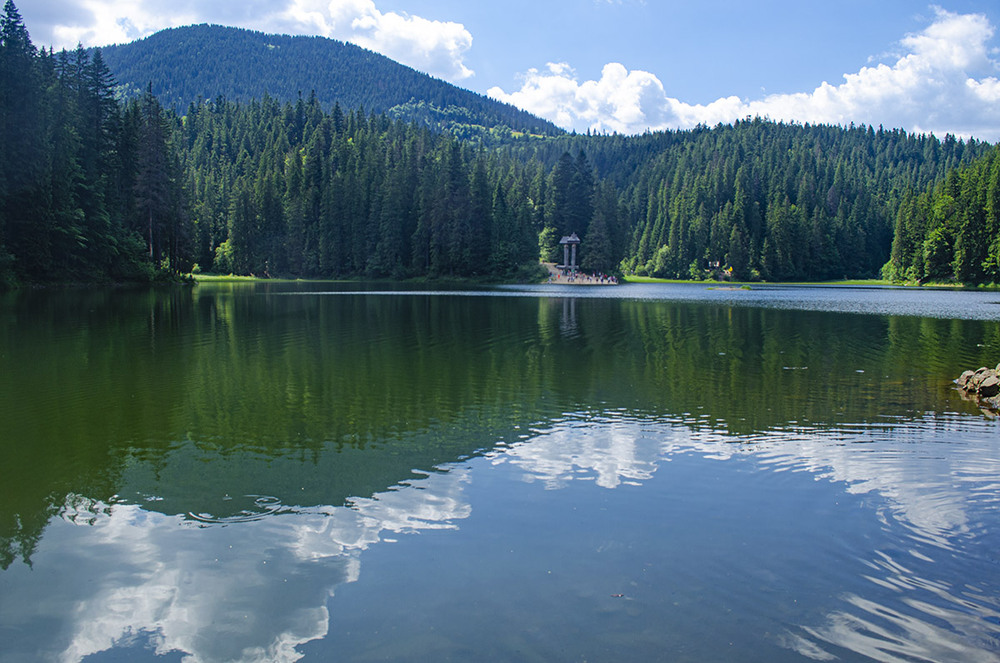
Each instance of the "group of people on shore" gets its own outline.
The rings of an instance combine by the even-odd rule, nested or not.
[[[617,285],[618,281],[616,276],[599,273],[593,275],[575,271],[559,271],[554,274],[549,276],[548,283],[566,283],[583,284],[606,285]]]

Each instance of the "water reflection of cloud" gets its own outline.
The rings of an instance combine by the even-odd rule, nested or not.
[[[586,421],[571,421],[528,441],[517,443],[493,457],[496,464],[508,463],[522,470],[525,481],[541,480],[548,489],[558,489],[573,480],[592,479],[602,488],[614,488],[623,483],[634,483],[650,479],[659,463],[666,455],[662,437],[645,437],[633,426],[607,421],[602,425],[603,435],[593,435],[593,424]]]
[[[887,517],[892,518],[910,531],[915,540],[950,550],[957,538],[970,534],[970,494],[996,501],[995,490],[985,494],[981,490],[992,482],[986,478],[1000,476],[1000,458],[986,456],[962,443],[962,434],[950,428],[946,419],[928,417],[902,425],[853,431],[778,431],[753,439],[756,454],[773,469],[807,471],[817,478],[843,483],[847,492],[854,494],[877,494],[886,500]],[[914,453],[910,444],[918,442],[920,437],[922,453]],[[984,435],[995,435],[983,430]]]
[[[1000,608],[990,590],[989,571],[970,569],[967,548],[982,528],[973,514],[1000,508],[995,477],[1000,476],[1000,458],[982,453],[981,440],[996,434],[991,428],[976,432],[976,422],[963,421],[959,431],[947,416],[927,418],[895,426],[832,430],[790,429],[744,438],[672,424],[660,425],[654,436],[643,433],[649,422],[624,418],[599,423],[580,415],[492,456],[494,464],[509,464],[521,472],[525,481],[542,481],[548,490],[562,488],[573,480],[591,479],[604,489],[649,480],[661,464],[684,452],[722,461],[745,455],[771,472],[804,472],[816,479],[842,485],[845,494],[877,496],[871,504],[884,528],[899,547],[890,554],[871,550],[872,559],[859,559],[863,579],[879,589],[872,594],[892,597],[886,605],[854,593],[843,596],[821,625],[801,626],[784,636],[783,645],[813,660],[834,660],[842,650],[883,661],[996,661],[995,640]],[[958,557],[967,582],[959,586],[936,577],[936,564]]]
[[[325,635],[328,623],[325,600],[331,587],[356,578],[356,560],[347,555],[312,561],[308,574],[294,572],[296,567],[288,551],[278,544],[297,526],[291,519],[275,518],[228,528],[193,528],[179,517],[142,511],[137,505],[114,505],[105,517],[97,519],[81,541],[80,532],[71,533],[87,567],[64,579],[56,593],[76,605],[73,622],[65,625],[69,642],[60,658],[71,662],[113,647],[118,641],[138,631],[153,633],[156,653],[174,651],[189,652],[192,661],[242,660],[296,661],[295,645]],[[217,637],[221,628],[228,637]]]
[[[953,443],[946,423],[934,417],[894,427],[826,430],[801,428],[775,431],[750,437],[735,437],[727,433],[698,430],[673,422],[658,424],[630,418],[593,418],[580,414],[492,455],[494,464],[508,463],[522,471],[525,481],[541,481],[549,489],[558,489],[573,480],[593,480],[604,489],[651,479],[659,464],[679,453],[696,453],[708,459],[722,460],[748,455],[773,472],[802,471],[820,479],[842,484],[848,494],[877,494],[884,498],[889,515],[911,531],[915,539],[948,549],[955,537],[969,533],[969,491],[983,499],[997,500],[991,477],[1000,476],[1000,458],[984,458],[981,453],[965,453],[961,445]],[[940,438],[941,453],[912,454],[907,447],[908,438]],[[650,424],[657,428],[646,433]]]
[[[851,594],[845,600],[852,610],[837,611],[830,615],[826,624],[819,627],[808,627],[803,629],[817,641],[860,654],[870,659],[890,663],[918,661],[977,663],[996,663],[997,654],[982,646],[983,617],[996,617],[996,613],[984,615],[949,609],[916,601],[904,601],[913,611],[912,615]],[[805,638],[799,638],[788,643],[793,649],[815,660],[835,660],[833,656]],[[963,637],[956,637],[955,630]]]
[[[354,498],[345,506],[285,507],[264,518],[214,524],[146,510],[135,504],[102,504],[70,497],[60,517],[54,520],[34,557],[35,570],[8,569],[5,581],[14,595],[41,597],[18,608],[16,617],[0,602],[3,625],[31,624],[24,632],[48,631],[46,658],[76,661],[142,637],[156,653],[185,652],[189,661],[295,661],[301,644],[325,637],[331,625],[326,603],[337,586],[359,578],[362,551],[397,534],[455,527],[472,512],[464,487],[475,474],[464,464],[409,480],[370,497]],[[962,446],[968,427],[956,434],[944,416],[895,427],[828,430],[792,428],[744,438],[669,421],[614,414],[569,416],[530,438],[487,453],[489,463],[554,490],[576,481],[591,481],[604,490],[651,481],[661,465],[685,453],[720,462],[746,456],[769,473],[798,472],[841,486],[845,493],[873,496],[877,515],[899,540],[892,552],[857,551],[874,557],[857,560],[861,579],[894,600],[881,603],[864,592],[844,594],[812,623],[790,627],[782,644],[803,656],[827,661],[843,650],[884,660],[996,660],[987,647],[975,645],[1000,623],[996,602],[972,576],[963,588],[932,578],[938,552],[960,552],[962,539],[977,535],[976,513],[996,508],[995,476],[1000,476],[1000,461]],[[5,647],[0,660],[38,657],[38,642]],[[906,453],[907,434],[920,439],[920,453]]]
[[[467,473],[459,467],[451,472],[434,473],[346,506],[284,511],[280,515],[237,523],[210,525],[175,515],[165,515],[134,504],[101,504],[71,495],[60,517],[52,522],[34,561],[36,570],[44,569],[45,579],[39,579],[34,570],[7,578],[15,595],[43,597],[19,607],[17,615],[3,614],[3,624],[32,625],[24,632],[48,631],[48,643],[7,643],[1,660],[16,660],[19,655],[71,662],[142,638],[155,653],[184,652],[186,661],[294,661],[299,659],[298,645],[326,636],[330,621],[326,603],[336,586],[359,578],[361,552],[391,534],[455,526],[454,520],[467,517],[471,508],[461,494]],[[44,593],[36,591],[39,581],[47,583]]]

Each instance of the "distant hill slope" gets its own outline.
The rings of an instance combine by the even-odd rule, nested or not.
[[[346,110],[362,107],[368,112],[387,113],[401,119],[414,120],[440,128],[452,125],[477,125],[488,128],[504,126],[520,132],[551,135],[564,133],[558,126],[515,107],[457,87],[355,45],[321,37],[299,37],[266,34],[243,29],[211,25],[200,25],[164,30],[136,42],[101,48],[105,63],[128,94],[138,93],[150,86],[163,105],[184,113],[191,102],[222,96],[231,101],[247,101],[267,94],[283,102],[315,94],[322,105],[328,108],[337,102]]]

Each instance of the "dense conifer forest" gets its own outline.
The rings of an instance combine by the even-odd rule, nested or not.
[[[165,80],[148,83],[141,94],[124,96],[100,50],[56,53],[35,47],[14,4],[7,0],[0,22],[0,280],[5,284],[150,280],[190,271],[320,278],[475,277],[490,280],[514,278],[541,259],[560,259],[559,237],[575,232],[582,238],[580,261],[586,270],[680,278],[799,280],[884,277],[912,281],[1000,282],[1000,149],[987,144],[869,127],[808,126],[751,119],[717,127],[631,136],[542,133],[503,117],[471,134],[466,129],[484,117],[478,110],[451,108],[451,130],[440,122],[440,99],[409,101],[410,118],[320,99],[315,93],[280,98],[264,92],[245,100],[212,95],[188,104],[183,113],[164,106],[156,92]],[[163,76],[180,82],[184,73],[166,69]]]
[[[944,179],[945,174],[972,164],[990,152],[990,145],[880,128],[816,126],[776,123],[756,118],[716,127],[631,137],[611,136],[568,136],[535,143],[527,148],[534,157],[550,163],[562,150],[585,150],[600,176],[618,188],[628,239],[621,256],[621,268],[627,272],[672,278],[699,278],[715,263],[733,278],[782,281],[877,277],[888,259],[900,205],[908,198]],[[889,269],[890,279],[901,275]]]
[[[14,4],[7,0],[0,22],[0,283],[152,279],[158,268],[169,271],[184,263],[190,225],[172,124],[151,94],[123,105],[114,97],[114,82],[99,53],[92,56],[84,49],[56,54],[35,48]]]
[[[509,156],[477,149],[446,134],[357,111],[345,113],[337,106],[325,113],[315,99],[282,104],[267,97],[247,104],[219,101],[192,107],[177,130],[193,219],[193,259],[201,269],[268,276],[289,275],[314,277],[507,276],[526,263],[537,262],[536,208],[529,194],[535,174]]]
[[[949,170],[945,178],[922,189],[907,189],[896,212],[891,258],[885,269],[887,278],[906,281],[955,280],[965,283],[1000,283],[1000,145],[979,160]]]

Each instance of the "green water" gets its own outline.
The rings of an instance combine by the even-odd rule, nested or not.
[[[92,289],[14,293],[0,303],[0,661],[39,660],[706,660],[871,660],[994,661],[1000,659],[1000,513],[998,425],[954,391],[950,381],[964,369],[1000,362],[1000,295],[851,288],[759,288],[749,292],[713,291],[697,285],[411,291],[332,284],[219,283],[167,290]]]

